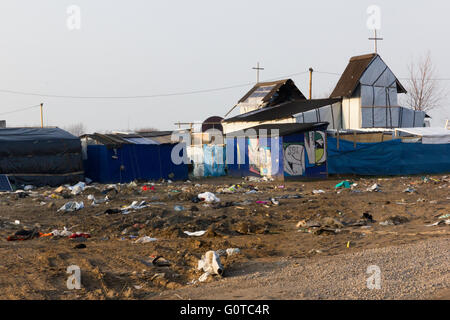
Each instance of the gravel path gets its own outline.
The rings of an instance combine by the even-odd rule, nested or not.
[[[417,242],[412,244],[365,250],[333,256],[322,256],[318,255],[309,259],[297,259],[283,260],[273,263],[255,264],[237,272],[222,280],[165,293],[155,298],[177,299],[181,298],[186,299],[417,299],[450,298],[439,296],[443,291],[447,294],[450,287],[450,238],[445,239],[441,238]],[[381,289],[375,289],[371,290],[367,288],[367,280],[371,275],[366,272],[369,265],[377,265],[381,271]]]

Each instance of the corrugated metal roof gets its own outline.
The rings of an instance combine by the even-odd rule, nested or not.
[[[238,105],[248,103],[248,98],[257,98],[257,104],[261,107],[269,106],[283,102],[287,101],[296,100],[305,100],[306,98],[291,79],[285,79],[281,80],[268,82],[262,82],[258,83],[249,91],[238,101]]]
[[[103,134],[98,133],[90,134],[86,134],[81,136],[80,138],[87,138],[93,140],[97,143],[105,145],[109,147],[119,147],[124,144],[167,144],[178,143],[176,142],[172,142],[171,137],[172,131],[159,131],[157,132],[147,132],[136,134],[138,133],[123,134],[125,133]]]
[[[329,98],[327,99],[322,99],[300,100],[287,102],[277,105],[256,110],[227,119],[223,121],[227,123],[234,122],[269,121],[270,120],[282,119],[299,113],[304,112],[325,106],[334,104],[342,99],[338,98]]]
[[[346,68],[340,78],[337,84],[330,97],[350,97],[359,84],[359,80],[373,60],[380,55],[374,53],[364,55],[356,56],[351,58]],[[402,84],[397,80],[397,93],[406,93],[406,91]]]

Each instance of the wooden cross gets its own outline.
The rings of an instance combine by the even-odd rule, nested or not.
[[[374,40],[375,49],[375,53],[377,53],[377,41],[379,40],[383,40],[383,38],[378,38],[377,35],[377,31],[378,30],[374,29],[374,37],[372,38],[367,38],[370,40]]]
[[[260,70],[264,70],[265,69],[261,67],[260,69],[259,62],[257,62],[257,66],[252,68],[253,69],[257,71],[257,83],[259,83],[259,72]]]

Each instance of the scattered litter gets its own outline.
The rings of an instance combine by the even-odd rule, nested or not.
[[[397,225],[405,223],[409,221],[410,220],[406,217],[402,216],[393,216],[391,217],[390,217],[386,220],[382,222],[378,223],[381,225],[385,225],[383,226],[390,225]]]
[[[20,220],[15,220],[14,223],[16,225],[20,225]]]
[[[205,282],[211,275],[210,273],[206,272],[204,273],[199,277],[198,281],[201,282]]]
[[[205,271],[207,273],[212,274],[223,275],[224,269],[221,263],[219,255],[214,251],[208,251],[203,255],[201,260],[198,261],[198,265],[197,269]]]
[[[7,237],[7,241],[27,240],[40,237],[40,234],[37,229],[29,230],[22,229],[22,230],[17,231],[13,236],[9,236]]]
[[[441,220],[436,222],[432,224],[426,225],[425,226],[429,227],[434,226],[446,224],[446,225],[450,225],[450,219],[446,219],[448,220]]]
[[[145,184],[142,188],[142,191],[154,191],[155,189],[155,187],[153,186],[149,187],[146,185]]]
[[[29,191],[35,188],[34,187],[33,185],[27,185],[22,189],[25,191]]]
[[[404,193],[412,193],[416,192],[416,190],[410,187],[406,188],[408,189],[403,190]]]
[[[51,233],[55,236],[70,237],[73,233],[69,231],[68,231],[66,227],[64,227],[63,230],[53,230]]]
[[[279,201],[274,198],[271,198],[271,200],[272,204],[277,205],[279,205]]]
[[[147,243],[157,241],[157,240],[158,239],[154,238],[148,236],[144,236],[140,238],[135,241],[134,243]]]
[[[79,232],[78,232],[71,234],[69,237],[69,239],[84,238],[86,239],[91,237],[91,235],[87,233]]]
[[[235,255],[233,254],[238,254],[240,253],[240,249],[238,248],[230,248],[226,249],[226,252],[228,256]]]
[[[379,185],[375,183],[376,184],[374,184],[370,187],[366,189],[366,191],[373,192],[378,192],[382,191],[380,189],[380,185]]]
[[[343,181],[335,185],[335,189],[343,187],[344,188],[350,188],[352,184],[352,183],[346,180]]]
[[[213,194],[214,193],[209,192],[206,192],[202,193],[197,196],[198,198],[199,199],[205,201],[207,203],[220,202],[220,199]]]
[[[83,192],[86,186],[86,183],[84,182],[79,182],[75,185],[67,188],[72,191],[71,192],[72,195],[78,195]]]
[[[77,202],[71,201],[62,206],[58,211],[72,212],[80,210],[84,208],[84,204],[81,200],[81,202]]]
[[[443,219],[450,218],[450,212],[449,214],[445,214],[438,217],[439,219]]]
[[[197,237],[202,236],[207,232],[203,230],[202,231],[198,231],[194,232],[185,231],[183,232],[189,236],[195,236]]]
[[[185,209],[183,206],[179,205],[175,205],[174,208],[175,211],[184,211]]]
[[[153,265],[160,267],[169,266],[172,264],[167,260],[165,259],[161,256],[156,256],[152,255],[151,257],[152,259],[151,261],[152,265]]]
[[[86,248],[86,245],[81,243],[82,244],[78,244],[73,248],[76,249],[82,249]]]
[[[88,200],[92,200],[93,201],[91,205],[92,206],[97,206],[97,205],[105,203],[109,201],[109,200],[108,196],[104,196],[106,197],[102,199],[98,199],[96,198],[92,195],[88,195]]]
[[[129,206],[122,208],[122,214],[128,214],[129,212],[129,210],[139,210],[148,207],[146,201],[140,201],[142,202],[134,201]]]
[[[325,191],[320,189],[318,190],[313,190],[312,193],[314,194],[318,194],[325,193]]]

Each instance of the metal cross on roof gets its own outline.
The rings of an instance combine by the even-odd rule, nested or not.
[[[265,69],[259,66],[259,62],[257,62],[257,66],[252,68],[253,69],[257,71],[257,83],[259,83],[259,72],[260,70],[264,70]]]
[[[367,39],[372,40],[374,41],[375,49],[375,53],[377,53],[377,41],[379,40],[383,40],[383,38],[378,38],[377,35],[377,31],[378,30],[374,29],[374,36],[373,38],[369,38]]]

